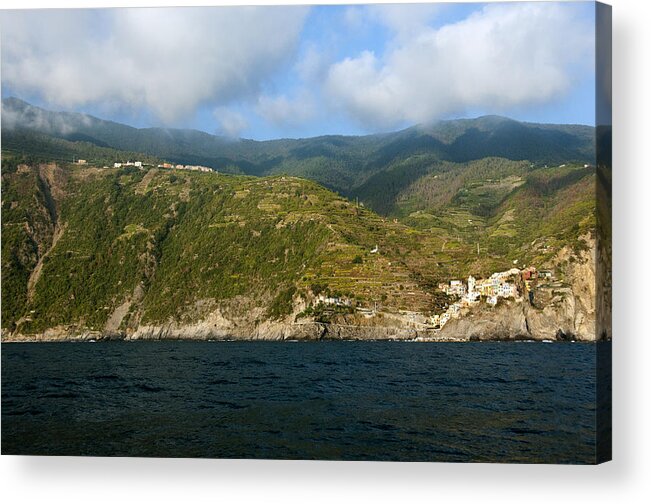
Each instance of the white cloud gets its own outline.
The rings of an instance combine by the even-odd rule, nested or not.
[[[463,21],[432,29],[432,20],[442,21],[445,7],[430,4],[354,6],[342,8],[335,21],[327,17],[332,34],[316,19],[312,20],[321,31],[315,36],[314,27],[303,30],[308,8],[298,7],[256,8],[199,8],[0,11],[3,87],[24,97],[36,96],[55,108],[74,109],[87,104],[116,116],[152,114],[167,124],[186,124],[198,108],[215,109],[220,132],[233,136],[258,123],[255,114],[281,131],[297,130],[306,125],[353,118],[364,129],[374,131],[450,116],[481,112],[509,114],[514,108],[548,103],[564,95],[578,79],[580,71],[589,76],[594,60],[594,28],[587,19],[582,19],[574,5],[542,3],[489,4]],[[359,46],[366,41],[366,52]]]
[[[222,8],[74,10],[3,11],[0,15],[2,34],[2,81],[12,89],[39,95],[51,104],[66,107],[94,104],[149,110],[165,122],[171,122],[192,114],[197,106],[206,103],[218,105],[255,95],[263,82],[290,58],[296,48],[307,11],[304,7],[279,7],[270,9],[240,7]]]
[[[412,36],[416,32],[426,29],[428,24],[445,8],[445,4],[412,4],[408,5],[394,4],[378,4],[369,6],[364,10],[367,10],[370,18],[377,20],[391,30],[395,36],[401,39]]]
[[[217,132],[232,138],[239,138],[242,132],[248,128],[249,124],[245,117],[240,113],[225,107],[218,107],[213,111],[213,115],[218,123]]]
[[[334,60],[327,49],[322,47],[318,47],[313,44],[309,44],[301,57],[293,67],[302,81],[312,84],[322,82],[326,75],[330,65]]]
[[[366,9],[362,6],[356,6],[352,6],[346,7],[343,13],[343,20],[345,25],[348,29],[357,30],[361,29],[367,20],[367,14]]]
[[[73,132],[81,126],[90,126],[92,121],[90,117],[82,114],[76,114],[72,115],[64,114],[53,114],[36,107],[29,106],[23,107],[19,106],[15,107],[10,104],[3,103],[1,108],[2,126],[3,129],[11,130],[17,127],[28,128],[51,133],[67,135]]]
[[[295,96],[289,99],[286,95],[272,96],[263,95],[259,99],[256,108],[256,112],[264,119],[272,124],[283,127],[297,128],[314,118],[316,113],[316,105],[314,97],[306,91],[302,90]]]
[[[548,3],[522,3],[518,4],[490,5],[460,22],[433,29],[405,17],[393,19],[396,38],[382,57],[368,50],[353,58],[346,58],[331,66],[325,85],[331,100],[364,125],[372,129],[392,127],[405,122],[427,122],[447,115],[461,114],[470,109],[483,109],[498,113],[511,107],[546,102],[567,92],[578,73],[592,71],[594,33],[592,25],[576,18],[574,6]],[[388,9],[385,17],[392,19]]]

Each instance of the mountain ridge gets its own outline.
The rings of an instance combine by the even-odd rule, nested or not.
[[[329,135],[300,139],[281,139],[262,141],[242,139],[234,140],[195,130],[181,130],[166,128],[135,128],[81,114],[51,112],[15,98],[3,99],[3,149],[19,153],[28,151],[40,141],[47,159],[53,159],[52,152],[59,152],[61,160],[87,152],[90,158],[97,149],[111,149],[136,153],[177,164],[205,165],[221,172],[259,176],[286,175],[310,179],[349,198],[355,198],[384,215],[397,217],[401,213],[397,197],[421,178],[434,174],[443,163],[456,163],[462,170],[470,163],[481,159],[497,157],[513,161],[526,161],[537,167],[573,162],[577,164],[594,164],[596,131],[591,126],[524,123],[499,116],[483,116],[479,118],[442,121],[429,125],[418,125],[395,132],[359,136]],[[113,161],[124,162],[119,152],[101,151],[102,159],[110,166]],[[53,148],[46,147],[48,137]]]
[[[350,147],[355,143],[360,148],[366,149],[377,143],[386,149],[386,143],[415,138],[423,143],[430,139],[438,140],[442,147],[460,139],[471,130],[495,135],[495,128],[515,128],[522,133],[538,134],[542,131],[558,131],[572,137],[567,131],[578,131],[574,136],[577,144],[586,140],[585,136],[595,129],[589,126],[527,123],[500,116],[483,116],[473,119],[458,119],[439,121],[431,125],[420,124],[399,131],[356,136],[338,135],[324,135],[306,138],[288,138],[268,140],[231,139],[194,129],[161,128],[153,127],[139,128],[85,114],[66,112],[55,112],[35,106],[17,98],[10,97],[2,99],[3,129],[10,130],[17,128],[31,130],[64,138],[72,133],[79,133],[116,149],[142,152],[151,155],[166,155],[171,152],[176,156],[186,155],[195,156],[203,149],[202,153],[208,157],[220,157],[257,162],[262,155],[266,160],[298,148],[299,154],[315,144],[321,144],[333,147]],[[453,162],[467,142],[462,139],[455,152],[447,153],[446,159]],[[178,151],[174,152],[169,145],[160,144],[163,140],[177,143]],[[581,151],[583,145],[570,153],[583,158],[587,154]],[[497,146],[490,145],[491,138],[481,138],[490,144],[485,147],[491,150]],[[476,159],[496,153],[480,153]],[[456,135],[451,135],[450,131],[456,131]],[[254,150],[245,153],[243,149]],[[354,155],[355,151],[344,154]]]
[[[229,142],[236,142],[241,141],[263,143],[294,140],[298,141],[333,138],[350,138],[355,139],[367,137],[381,137],[416,130],[423,131],[441,125],[468,124],[482,125],[508,122],[530,126],[549,127],[577,127],[594,129],[594,126],[578,123],[538,123],[530,121],[523,121],[496,114],[487,114],[475,117],[466,118],[442,119],[430,122],[416,124],[397,130],[364,134],[345,134],[329,133],[308,137],[282,137],[260,140],[242,137],[235,138],[226,136],[213,134],[206,131],[194,128],[182,128],[155,126],[136,127],[117,121],[103,118],[90,114],[60,110],[53,110],[32,104],[18,97],[10,96],[1,99],[3,106],[8,106],[12,111],[24,110],[45,112],[51,114],[57,114],[75,117],[86,118],[90,120],[117,125],[135,130],[149,130],[172,131],[203,134]]]

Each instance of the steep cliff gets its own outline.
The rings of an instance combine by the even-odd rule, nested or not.
[[[443,329],[440,336],[452,340],[516,339],[593,341],[600,338],[596,331],[595,295],[596,291],[595,262],[595,240],[589,235],[582,237],[586,247],[578,251],[565,246],[548,265],[563,274],[563,281],[553,282],[538,287],[534,290],[533,303],[527,300],[513,301],[502,301],[494,308],[484,305],[463,312],[460,318],[451,320]]]

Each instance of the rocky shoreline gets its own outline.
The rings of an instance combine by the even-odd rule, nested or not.
[[[558,336],[548,339],[536,339],[521,335],[510,337],[489,337],[464,339],[433,336],[424,331],[412,331],[412,332],[381,338],[367,337],[363,334],[348,337],[298,338],[290,336],[282,339],[248,338],[240,338],[228,336],[219,336],[202,338],[180,337],[133,338],[121,333],[114,333],[110,334],[104,333],[87,332],[69,336],[52,338],[45,334],[37,335],[20,335],[2,338],[2,343],[12,344],[27,343],[84,343],[107,342],[161,341],[194,341],[217,342],[251,342],[258,341],[279,342],[354,341],[377,342],[382,341],[405,342],[442,343],[493,342],[520,342],[557,343],[568,342],[591,343],[610,340],[600,339],[586,340],[576,339],[572,336]]]
[[[58,327],[36,334],[4,333],[1,342],[77,342],[100,341],[153,341],[176,340],[199,341],[410,341],[437,342],[504,341],[574,341],[591,342],[599,339],[594,331],[594,321],[588,324],[583,316],[577,330],[577,322],[569,317],[563,317],[557,312],[536,309],[523,303],[508,303],[491,310],[478,310],[451,321],[441,330],[424,329],[397,325],[381,325],[372,323],[353,325],[344,319],[330,324],[311,321],[296,324],[285,321],[270,321],[255,325],[240,321],[217,325],[207,320],[191,325],[170,324],[153,326],[140,326],[134,331],[97,331]]]

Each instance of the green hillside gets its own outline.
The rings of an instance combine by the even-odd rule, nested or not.
[[[22,331],[39,331],[58,324],[79,323],[95,328],[104,326],[110,313],[129,296],[140,296],[138,319],[144,323],[194,316],[196,311],[241,295],[268,309],[269,318],[290,312],[293,294],[323,291],[345,295],[365,304],[381,299],[391,303],[406,287],[414,292],[417,306],[425,311],[433,299],[426,284],[414,282],[410,268],[398,256],[416,249],[416,242],[403,225],[390,223],[309,181],[283,177],[261,178],[155,170],[82,168],[74,166],[41,165],[37,167],[3,165],[3,214],[2,267],[3,327],[11,327],[20,322]],[[31,293],[27,282],[39,259],[44,258],[40,276]],[[377,243],[384,253],[369,254]],[[59,233],[54,247],[53,236]]]
[[[291,313],[294,302],[323,292],[345,297],[361,307],[380,305],[386,311],[409,310],[430,313],[447,301],[436,288],[437,282],[471,274],[480,275],[510,267],[513,260],[541,265],[565,244],[582,245],[578,237],[594,227],[594,173],[577,165],[552,169],[533,169],[527,164],[491,159],[472,164],[459,174],[454,166],[442,165],[440,178],[430,175],[416,182],[398,198],[401,220],[385,218],[308,180],[291,177],[255,177],[170,170],[108,169],[51,164],[29,165],[4,157],[2,177],[2,327],[30,333],[67,323],[100,330],[125,301],[131,302],[119,328],[170,321],[192,322],[226,302],[230,309],[264,308],[262,319],[273,319]],[[411,212],[414,198],[428,207]]]

